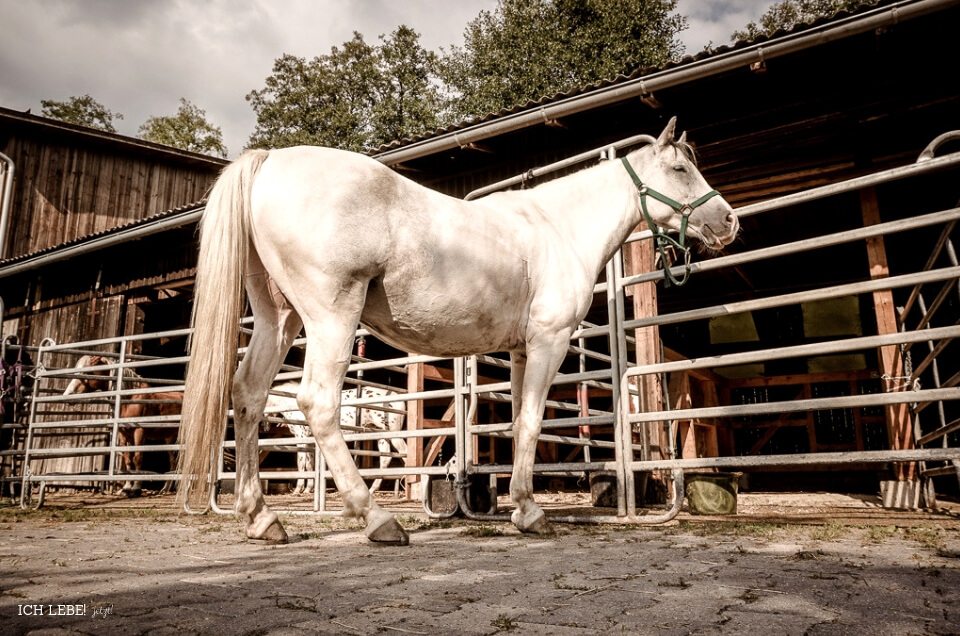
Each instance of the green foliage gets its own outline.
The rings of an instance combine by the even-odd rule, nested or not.
[[[398,29],[388,36],[380,36],[382,44],[379,48],[380,94],[378,102],[374,109],[372,143],[377,145],[408,137],[439,126],[438,115],[442,107],[440,92],[437,87],[438,58],[434,52],[425,50],[419,43],[419,33],[402,24]]]
[[[108,132],[115,133],[116,129],[113,124],[114,119],[123,119],[123,115],[109,110],[89,95],[86,94],[80,97],[72,96],[67,101],[41,100],[42,116],[56,119],[70,123],[99,129]]]
[[[436,55],[420,46],[418,33],[406,26],[401,26],[388,36],[381,36],[379,46],[369,46],[360,34],[355,32],[353,39],[310,61],[289,54],[277,59],[263,89],[246,95],[257,116],[257,126],[249,142],[250,147],[283,147],[302,144],[312,144],[355,150],[362,150],[436,127],[440,98],[436,83]]]
[[[511,631],[518,627],[518,622],[507,614],[499,614],[495,620],[491,621],[491,625],[501,631]]]
[[[850,10],[864,4],[873,4],[865,0],[783,0],[772,5],[759,19],[759,23],[751,22],[742,30],[735,31],[731,37],[731,41],[751,40],[761,36],[769,36],[779,30],[788,30],[801,23],[811,22],[822,17],[828,17],[842,10]]]
[[[150,117],[138,130],[138,137],[145,140],[203,154],[214,154],[226,158],[227,150],[223,142],[221,129],[209,123],[206,119],[206,112],[182,97],[177,113],[173,116]]]
[[[483,11],[466,28],[463,47],[453,47],[443,61],[442,76],[452,94],[451,114],[456,117],[481,115],[583,85],[629,73],[639,68],[664,64],[682,53],[682,46],[675,36],[686,27],[686,18],[673,14],[677,0],[502,0],[493,12]]]

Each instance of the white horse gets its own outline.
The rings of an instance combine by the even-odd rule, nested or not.
[[[193,322],[195,326],[181,429],[181,471],[190,488],[181,488],[178,495],[205,506],[210,496],[212,460],[223,436],[232,378],[238,470],[236,511],[245,523],[248,538],[280,543],[288,538],[277,516],[264,502],[258,472],[256,438],[269,387],[301,326],[307,339],[303,379],[297,399],[344,500],[344,516],[363,519],[369,540],[406,545],[409,537],[393,516],[379,507],[364,484],[338,426],[339,397],[359,323],[399,350],[449,357],[499,351],[510,352],[515,444],[510,494],[515,506],[511,519],[522,532],[542,533],[550,528],[532,493],[534,456],[548,389],[567,351],[569,339],[590,308],[595,283],[604,266],[644,216],[643,207],[655,225],[680,231],[715,250],[733,241],[740,226],[731,206],[712,190],[698,170],[684,137],[674,141],[675,120],[671,120],[659,138],[627,155],[526,190],[496,193],[470,203],[435,192],[403,177],[369,157],[326,148],[307,147],[249,151],[225,169],[210,194],[202,222]],[[234,375],[244,285],[255,317],[254,330],[244,361]]]
[[[340,427],[396,432],[402,430],[405,416],[401,413],[379,410],[381,406],[394,411],[401,411],[405,409],[404,402],[394,401],[378,405],[358,408],[351,406],[340,408]],[[305,421],[304,415],[299,409],[296,398],[290,396],[298,394],[300,386],[299,382],[286,382],[272,387],[266,403],[266,410],[279,411],[279,415],[287,421],[286,425],[295,438],[300,439],[312,438],[312,433],[307,425],[295,424],[294,421]],[[407,455],[407,445],[403,438],[378,439],[378,449],[380,453],[380,468],[385,469],[390,465],[391,458],[388,454],[392,445],[397,452],[403,455]],[[299,472],[311,472],[315,469],[314,452],[297,452],[297,464]],[[366,398],[394,395],[391,391],[373,387],[363,387],[360,391],[361,397]],[[313,493],[314,479],[298,479],[293,494]],[[356,399],[358,389],[346,389],[341,392],[341,400]],[[382,478],[376,478],[369,489],[373,493],[378,490],[382,482]],[[358,424],[357,420],[357,410],[361,411]]]

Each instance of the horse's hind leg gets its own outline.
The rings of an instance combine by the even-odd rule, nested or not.
[[[299,406],[312,430],[343,499],[344,517],[362,518],[366,525],[365,535],[373,541],[406,545],[409,540],[407,534],[392,516],[377,505],[366,486],[343,438],[339,424],[339,414],[342,384],[350,361],[355,332],[365,294],[365,284],[361,288],[358,283],[355,288],[349,290],[341,288],[337,307],[312,310],[310,317],[303,315],[307,337],[306,360],[303,380],[298,397]]]
[[[245,524],[247,538],[275,543],[286,541],[287,536],[275,512],[269,509],[264,500],[259,475],[258,428],[263,416],[269,389],[285,355],[299,332],[301,323],[295,312],[284,302],[276,301],[265,275],[260,278],[252,275],[248,281],[248,296],[254,311],[254,330],[245,356],[234,379],[233,396],[237,473],[235,510]]]

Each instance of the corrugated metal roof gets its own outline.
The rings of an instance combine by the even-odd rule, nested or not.
[[[65,250],[113,235],[131,231],[139,227],[146,227],[182,214],[196,211],[205,205],[206,199],[198,202],[182,206],[157,214],[90,234],[53,246],[18,256],[0,260],[0,269],[42,257],[46,255]]]

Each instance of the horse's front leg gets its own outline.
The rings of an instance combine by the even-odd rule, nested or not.
[[[511,373],[514,414],[513,428],[515,444],[514,465],[510,485],[510,495],[516,507],[510,518],[522,532],[539,533],[549,532],[550,527],[541,508],[536,503],[533,496],[533,469],[538,438],[540,433],[544,408],[550,385],[555,376],[569,344],[569,329],[528,342],[526,353],[511,353],[512,369]]]

